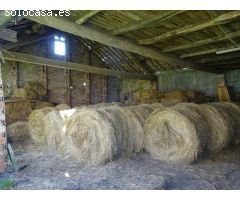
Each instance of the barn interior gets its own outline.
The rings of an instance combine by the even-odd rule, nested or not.
[[[20,10],[0,11],[0,60],[1,65],[0,82],[1,108],[0,155],[0,187],[14,189],[175,189],[240,189],[240,69],[240,11],[218,10],[213,11],[169,10],[99,10],[41,11],[41,15]]]

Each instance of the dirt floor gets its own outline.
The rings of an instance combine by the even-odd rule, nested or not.
[[[13,189],[66,189],[70,190],[87,189],[153,189],[157,190],[166,189],[240,189],[240,149],[232,149],[226,150],[218,155],[207,159],[196,164],[186,166],[169,164],[156,160],[151,159],[147,153],[142,153],[132,156],[132,158],[124,158],[107,164],[102,166],[83,168],[72,158],[68,156],[59,154],[58,152],[45,146],[28,145],[28,147],[18,148],[15,152],[20,168],[20,172],[11,175],[15,177],[15,183]]]

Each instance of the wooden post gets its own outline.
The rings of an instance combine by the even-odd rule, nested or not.
[[[6,129],[5,112],[5,104],[4,100],[3,85],[2,81],[1,64],[2,64],[0,61],[0,172],[4,172],[6,170],[7,166],[6,158],[7,154],[7,144]]]

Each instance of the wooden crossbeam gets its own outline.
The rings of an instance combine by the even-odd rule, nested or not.
[[[232,55],[220,55],[214,56],[207,58],[202,59],[199,61],[197,62],[203,64],[205,63],[209,63],[211,62],[213,63],[217,63],[223,61],[229,60],[237,58],[239,58],[240,56],[239,54],[236,54]]]
[[[17,42],[17,32],[9,29],[4,28],[0,28],[0,39],[1,39],[12,42]]]
[[[40,16],[42,17],[34,16],[28,16],[27,19],[43,24],[47,26],[55,28],[59,30],[73,34],[91,40],[98,42],[105,45],[117,48],[134,53],[150,58],[155,59],[159,61],[177,65],[178,66],[187,66],[194,65],[190,62],[188,62],[179,58],[179,57],[167,54],[163,54],[158,50],[154,48],[145,47],[137,44],[131,41],[118,37],[113,36],[105,32],[88,27],[84,25],[78,25],[65,19],[56,17],[54,16],[48,17],[50,16]]]
[[[140,20],[127,24],[126,24],[115,29],[112,32],[113,35],[117,35],[140,29],[156,21],[161,22],[171,18],[181,13],[186,12],[183,10],[179,11],[169,11],[165,13],[163,13],[149,17],[146,19]]]
[[[45,33],[32,36],[28,37],[21,38],[17,41],[19,42],[13,43],[9,43],[1,47],[4,48],[2,49],[9,50],[21,47],[27,45],[43,40],[49,38],[55,34],[55,32],[51,32],[53,31]]]
[[[184,27],[167,32],[161,35],[155,36],[151,38],[139,40],[138,43],[141,44],[148,45],[168,39],[173,38],[171,37],[179,36],[201,30],[205,28],[217,25],[225,22],[231,20],[240,16],[240,11],[233,11],[226,13],[219,16],[206,22],[202,23],[189,25]]]
[[[85,11],[85,13],[76,20],[75,19],[75,23],[79,24],[79,25],[84,23],[89,19],[101,11],[99,10],[92,10],[90,11]]]
[[[187,49],[196,47],[200,46],[217,42],[221,42],[222,41],[230,39],[228,38],[233,38],[240,37],[240,31],[235,31],[237,32],[234,32],[227,34],[223,36],[218,36],[211,38],[195,41],[191,42],[187,44],[181,45],[174,47],[167,48],[162,50],[162,52],[172,52]]]
[[[5,11],[1,10],[3,11],[0,11],[0,27],[2,27],[8,22],[12,20],[14,18],[11,16],[7,16],[5,15]]]
[[[157,78],[153,75],[141,74],[131,73],[104,68],[93,66],[92,66],[85,64],[74,63],[70,62],[60,61],[55,60],[36,56],[15,52],[7,51],[9,52],[3,52],[4,59],[7,60],[20,61],[18,62],[29,63],[34,64],[42,66],[42,65],[52,67],[67,69],[84,72],[97,74],[113,76],[118,76],[127,78],[138,79],[154,80]]]
[[[223,48],[218,48],[210,49],[202,51],[198,51],[196,52],[183,54],[179,57],[184,58],[185,58],[197,56],[209,54],[216,53],[216,52],[225,50],[235,48],[235,46],[228,46],[230,47],[225,48],[227,47]]]

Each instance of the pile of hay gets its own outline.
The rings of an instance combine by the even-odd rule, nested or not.
[[[60,104],[56,106],[55,109],[59,111],[62,110],[66,110],[70,109],[70,105],[69,107],[67,104]]]
[[[34,100],[38,100],[43,96],[45,96],[47,91],[45,87],[40,83],[35,81],[29,81],[24,88],[19,88],[14,91],[14,93],[13,97],[16,98],[25,99]]]
[[[230,132],[228,124],[223,114],[216,108],[213,105],[203,104],[201,105],[200,106],[200,110],[201,112],[205,117],[207,121],[210,128],[210,135],[209,146],[207,147],[210,154],[215,154],[219,152],[223,149],[227,147],[228,147],[230,140]]]
[[[156,103],[157,101],[158,103],[159,99],[163,97],[163,93],[160,92],[156,89],[149,89],[151,90],[140,91],[136,91],[133,95],[133,100],[139,102],[143,102],[148,103],[146,102],[151,100],[153,102],[154,102],[153,100],[155,100]]]
[[[40,83],[36,81],[29,81],[26,85],[25,87],[26,91],[34,91],[37,95],[37,96],[41,97],[46,95],[47,91],[45,87]]]
[[[65,127],[64,144],[60,146],[65,147],[67,151],[73,155],[85,165],[93,165],[102,164],[124,155],[128,155],[133,152],[138,152],[142,150],[143,146],[143,130],[141,124],[134,114],[127,108],[116,106],[106,106],[108,107],[96,108],[83,108],[72,115],[66,123]]]
[[[6,103],[5,108],[6,115],[6,119],[7,125],[9,125],[15,122],[20,121],[27,121],[27,120],[29,116],[32,111],[32,106],[31,102],[8,102],[10,103]]]
[[[184,97],[180,98],[169,97],[165,97],[160,99],[162,100],[159,102],[164,103],[175,103],[175,104],[184,102],[188,102],[188,98]]]
[[[54,108],[50,107],[46,107],[46,108],[35,110],[31,113],[28,119],[28,125],[30,134],[32,138],[35,142],[43,144],[47,143],[47,137],[45,132],[43,131],[45,130],[44,123],[44,119],[47,114],[52,111],[54,111]]]
[[[50,111],[52,112],[47,113],[43,120],[44,124],[44,132],[46,136],[47,142],[48,145],[54,147],[58,148],[61,144],[63,141],[63,136],[66,130],[64,128],[66,120],[70,118],[73,114],[79,110],[78,108],[73,108],[75,109],[64,110],[60,111],[56,110]]]
[[[52,103],[48,102],[36,102],[38,103],[34,103],[34,110],[37,109],[41,109],[47,107],[53,107],[54,105]]]
[[[189,101],[189,102],[200,103],[204,103],[206,100],[205,94],[204,93],[199,91],[189,90],[190,91],[186,91],[186,95]]]
[[[145,134],[145,149],[150,153],[152,157],[160,160],[179,163],[191,163],[198,159],[202,157],[205,152],[206,146],[208,142],[209,134],[209,127],[205,118],[199,113],[197,109],[192,106],[191,107],[186,104],[179,104],[170,108],[161,108],[154,111],[146,120],[144,128]]]
[[[29,133],[28,124],[27,122],[23,122],[19,121],[7,126],[7,135],[12,141],[14,145],[23,144],[25,144],[31,140],[30,134]]]

